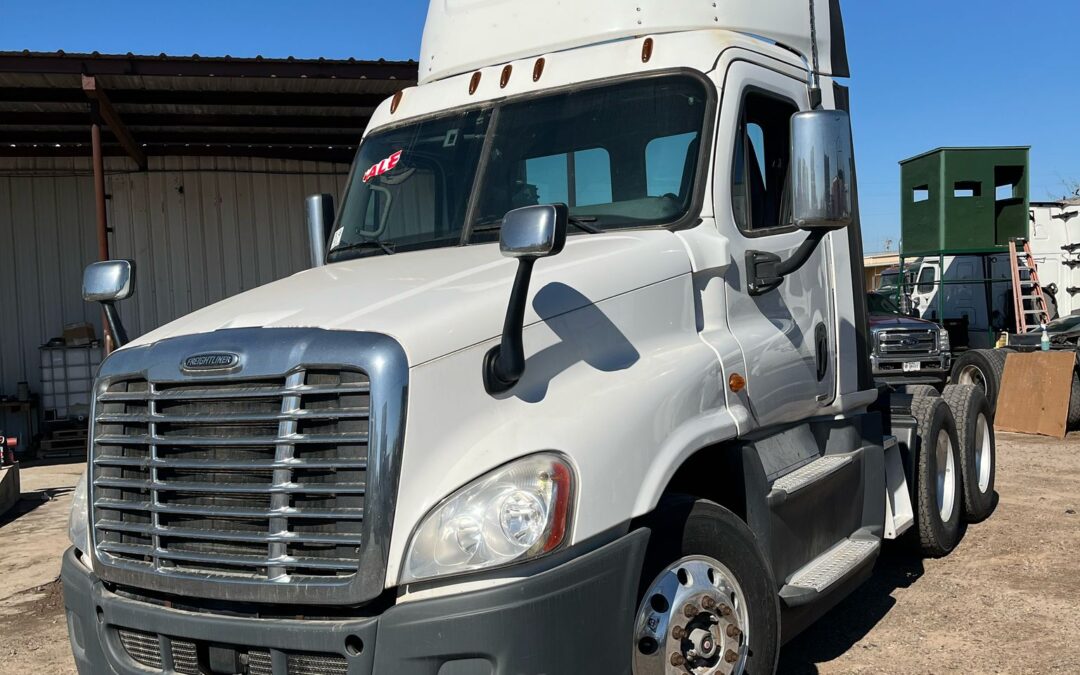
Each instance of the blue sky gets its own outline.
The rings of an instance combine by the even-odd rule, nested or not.
[[[895,249],[899,233],[899,160],[942,145],[1032,145],[1032,197],[1039,200],[1062,196],[1066,181],[1080,181],[1080,57],[1075,34],[1080,22],[1080,3],[1075,0],[1043,0],[1021,3],[1011,0],[913,0],[906,2],[871,0],[842,0],[853,72],[851,82],[865,247],[880,251],[890,238]],[[0,0],[0,50],[50,50],[250,56],[344,57],[402,59],[417,58],[427,0],[395,0],[391,2],[312,0],[304,2],[232,0],[176,2],[35,2]]]

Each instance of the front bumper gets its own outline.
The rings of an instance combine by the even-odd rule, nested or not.
[[[884,357],[875,354],[871,354],[871,362],[873,377],[876,381],[892,384],[915,384],[919,383],[940,384],[949,377],[951,365],[951,355],[947,352],[936,354],[892,356]],[[916,362],[920,364],[920,371],[904,371],[902,365],[907,362]]]
[[[399,604],[374,617],[336,620],[270,619],[176,610],[117,595],[76,559],[72,548],[65,554],[62,570],[69,636],[80,675],[145,675],[149,673],[175,674],[171,648],[174,640],[197,644],[202,667],[207,668],[210,649],[239,658],[236,672],[292,675],[316,671],[290,667],[290,655],[325,655],[345,664],[342,675],[490,675],[604,673],[630,673],[631,646],[639,576],[650,531],[642,529],[544,572],[494,588]],[[158,635],[162,668],[150,669],[134,660],[119,641],[120,628]],[[252,670],[245,664],[248,650],[269,651],[272,670]]]

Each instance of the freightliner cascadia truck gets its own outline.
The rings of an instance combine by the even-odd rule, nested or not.
[[[844,78],[847,68],[839,3],[826,0],[596,0],[589,2],[437,0],[429,7],[418,82],[379,105],[363,138],[339,209],[318,195],[309,199],[313,268],[200,310],[128,342],[115,303],[134,292],[133,266],[124,260],[94,263],[84,277],[84,297],[102,303],[120,347],[104,361],[95,386],[87,476],[75,495],[63,580],[71,644],[80,674],[437,675],[771,673],[781,645],[868,578],[884,540],[899,538],[930,556],[945,555],[956,545],[964,524],[987,517],[994,492],[992,413],[974,386],[900,394],[873,386],[868,355],[855,168]]]

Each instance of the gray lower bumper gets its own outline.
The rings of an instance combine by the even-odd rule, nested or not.
[[[145,675],[149,672],[174,673],[168,648],[170,639],[191,641],[204,647],[220,646],[242,653],[248,649],[270,649],[274,675],[289,675],[288,653],[319,653],[345,657],[349,675],[492,675],[601,673],[617,675],[630,672],[632,632],[640,570],[649,532],[640,529],[612,543],[542,573],[492,589],[396,605],[377,617],[329,621],[266,619],[180,611],[123,597],[110,591],[68,551],[65,556],[62,571],[69,635],[80,675]],[[121,627],[161,635],[163,662],[161,670],[150,670],[132,660],[120,643],[117,632]],[[357,655],[346,648],[347,638],[353,647],[362,642],[363,648]]]

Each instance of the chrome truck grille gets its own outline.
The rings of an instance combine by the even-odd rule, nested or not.
[[[99,552],[156,570],[185,570],[281,581],[297,576],[342,576],[356,573],[364,508],[370,392],[368,376],[358,371],[298,369],[279,379],[228,381],[203,380],[192,383],[155,383],[140,379],[114,381],[98,397],[94,433],[95,525]]]
[[[354,603],[373,598],[382,591],[403,421],[407,365],[398,344],[383,336],[302,329],[241,329],[172,340],[115,353],[103,366],[94,401],[90,484],[94,548],[103,578],[128,586],[225,600],[307,603]],[[183,364],[207,348],[238,353],[237,364],[226,372],[187,372]]]
[[[889,330],[878,334],[878,346],[880,355],[924,355],[938,352],[938,333],[934,330]]]

